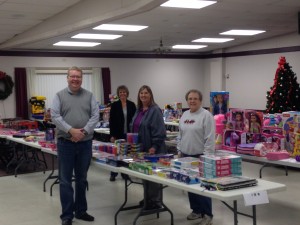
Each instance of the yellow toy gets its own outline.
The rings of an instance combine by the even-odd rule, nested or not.
[[[33,96],[29,101],[29,102],[32,106],[32,114],[44,114],[45,112],[45,103],[46,97],[44,96]]]

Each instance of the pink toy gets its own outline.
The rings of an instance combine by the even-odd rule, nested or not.
[[[269,160],[279,160],[286,159],[290,157],[290,155],[287,151],[283,150],[282,151],[270,152],[269,151],[266,155],[266,158]]]
[[[216,127],[216,133],[219,134],[223,134],[223,132],[225,128],[225,124],[226,120],[225,115],[221,114],[216,115],[214,116]]]
[[[240,134],[241,136],[241,132],[232,130],[225,130],[223,137],[223,144],[222,148],[226,150],[232,151],[236,151],[236,146],[242,141],[240,141],[241,139]]]

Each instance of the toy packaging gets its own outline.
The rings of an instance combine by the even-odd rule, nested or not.
[[[266,155],[266,158],[269,160],[279,160],[286,159],[290,157],[290,155],[287,151],[283,150],[282,151],[270,152],[269,151]]]
[[[265,114],[263,120],[263,126],[266,127],[273,127],[282,128],[282,114],[278,113],[274,113],[276,114]]]
[[[225,129],[226,119],[224,114],[219,114],[214,116],[216,127],[215,144],[215,149],[217,150],[222,149],[223,138],[223,134]]]
[[[31,105],[31,109],[32,117],[36,119],[42,119],[44,118],[45,108],[45,103],[46,97],[44,96],[34,96],[30,98],[29,102]]]
[[[226,115],[229,109],[229,92],[221,91],[219,92],[210,92],[210,110],[213,115],[222,114]]]
[[[245,116],[245,122],[244,120],[245,126],[245,130],[249,133],[254,133],[258,134],[262,132],[263,122],[263,114],[264,113],[253,110],[245,110],[244,114]]]
[[[171,166],[177,169],[181,169],[188,168],[198,167],[199,165],[199,158],[191,157],[182,157],[184,158],[172,159],[171,162]]]
[[[223,136],[223,143],[222,148],[225,150],[236,152],[236,148],[238,144],[245,143],[246,143],[246,133],[242,131],[230,130],[225,130]]]
[[[240,188],[253,186],[257,185],[257,180],[253,178],[251,178],[240,176],[234,176],[232,177],[227,177],[208,179],[203,179],[201,182],[201,186],[205,187],[208,189],[212,189],[224,191],[229,190],[236,189]]]
[[[245,129],[245,114],[243,109],[231,109],[230,112],[229,122],[230,120],[232,124],[232,129],[240,131],[244,131]]]
[[[295,136],[295,140],[294,149],[293,156],[300,156],[300,133],[296,133]]]
[[[292,153],[294,151],[295,139],[295,134],[298,133],[299,133],[300,121],[300,112],[292,111],[288,111],[290,112],[283,112],[282,115],[282,119],[283,125],[282,130],[283,128],[283,134],[285,138],[285,148],[288,152]]]

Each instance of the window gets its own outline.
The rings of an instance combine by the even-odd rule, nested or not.
[[[66,87],[67,87],[67,72],[68,68],[27,68],[27,82],[28,98],[31,98],[33,96],[46,96],[46,108],[50,108],[54,97],[56,93]],[[94,93],[96,99],[99,103],[103,103],[103,88],[100,68],[83,68],[83,76],[82,87]]]

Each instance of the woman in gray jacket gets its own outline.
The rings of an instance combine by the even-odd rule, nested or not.
[[[139,90],[138,95],[137,106],[137,110],[132,120],[131,127],[132,132],[138,133],[139,142],[142,144],[143,151],[152,154],[158,154],[166,152],[165,141],[166,135],[166,131],[162,111],[155,102],[151,88],[147,85],[143,85]],[[144,195],[147,201],[143,202],[145,209],[153,209],[162,207],[162,192],[161,185],[159,184],[147,181],[144,181]]]

